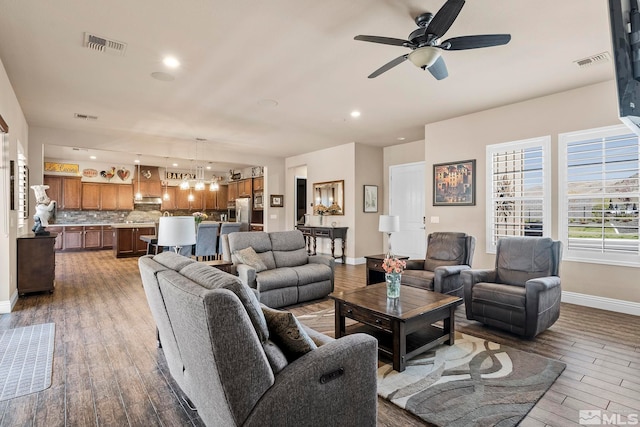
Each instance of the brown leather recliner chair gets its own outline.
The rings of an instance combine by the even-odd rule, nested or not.
[[[475,247],[475,237],[459,232],[435,232],[428,235],[427,240],[427,250],[425,259],[407,261],[407,266],[402,275],[402,285],[412,286],[450,295],[463,296],[463,287],[459,272],[471,268],[472,259]]]
[[[497,245],[495,269],[483,270],[467,270],[460,273],[464,284],[464,298],[467,318],[500,328],[531,339],[549,327],[558,319],[560,311],[561,287],[559,271],[562,249],[562,243],[547,237],[506,237],[499,239]]]

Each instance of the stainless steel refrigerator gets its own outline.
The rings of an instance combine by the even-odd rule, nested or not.
[[[251,198],[240,198],[236,200],[236,222],[241,223],[240,231],[250,231],[251,211]]]

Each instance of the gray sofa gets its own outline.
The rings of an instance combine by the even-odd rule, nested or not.
[[[325,297],[334,290],[334,273],[335,263],[334,259],[328,256],[318,255],[311,256],[307,253],[305,240],[301,231],[297,230],[278,232],[241,232],[233,233],[223,236],[223,259],[233,262],[239,277],[242,283],[257,291],[260,302],[270,307],[276,308]],[[249,247],[253,249],[267,268],[263,272],[253,266],[241,263],[234,253]]]
[[[336,340],[309,329],[305,330],[318,347],[292,361],[275,342],[277,338],[270,329],[255,294],[234,276],[171,252],[165,252],[155,256],[149,255],[139,258],[139,266],[143,284],[170,372],[186,396],[195,406],[203,422],[210,426],[278,426],[375,425],[377,409],[376,374],[377,368],[377,341],[368,335],[355,334]]]

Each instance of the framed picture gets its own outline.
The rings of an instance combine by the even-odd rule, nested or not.
[[[476,168],[476,159],[438,164],[433,164],[433,180],[434,184],[433,195],[433,206],[475,206],[476,202],[476,180],[475,176]]]
[[[378,186],[374,185],[364,185],[364,189],[363,210],[365,212],[369,212],[373,213],[378,212]]]
[[[275,195],[270,195],[270,207],[283,207],[283,195],[277,195],[273,194]]]

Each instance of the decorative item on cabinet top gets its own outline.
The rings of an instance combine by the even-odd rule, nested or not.
[[[261,166],[254,166],[256,167],[252,167],[252,177],[259,177],[263,176],[263,167]]]

